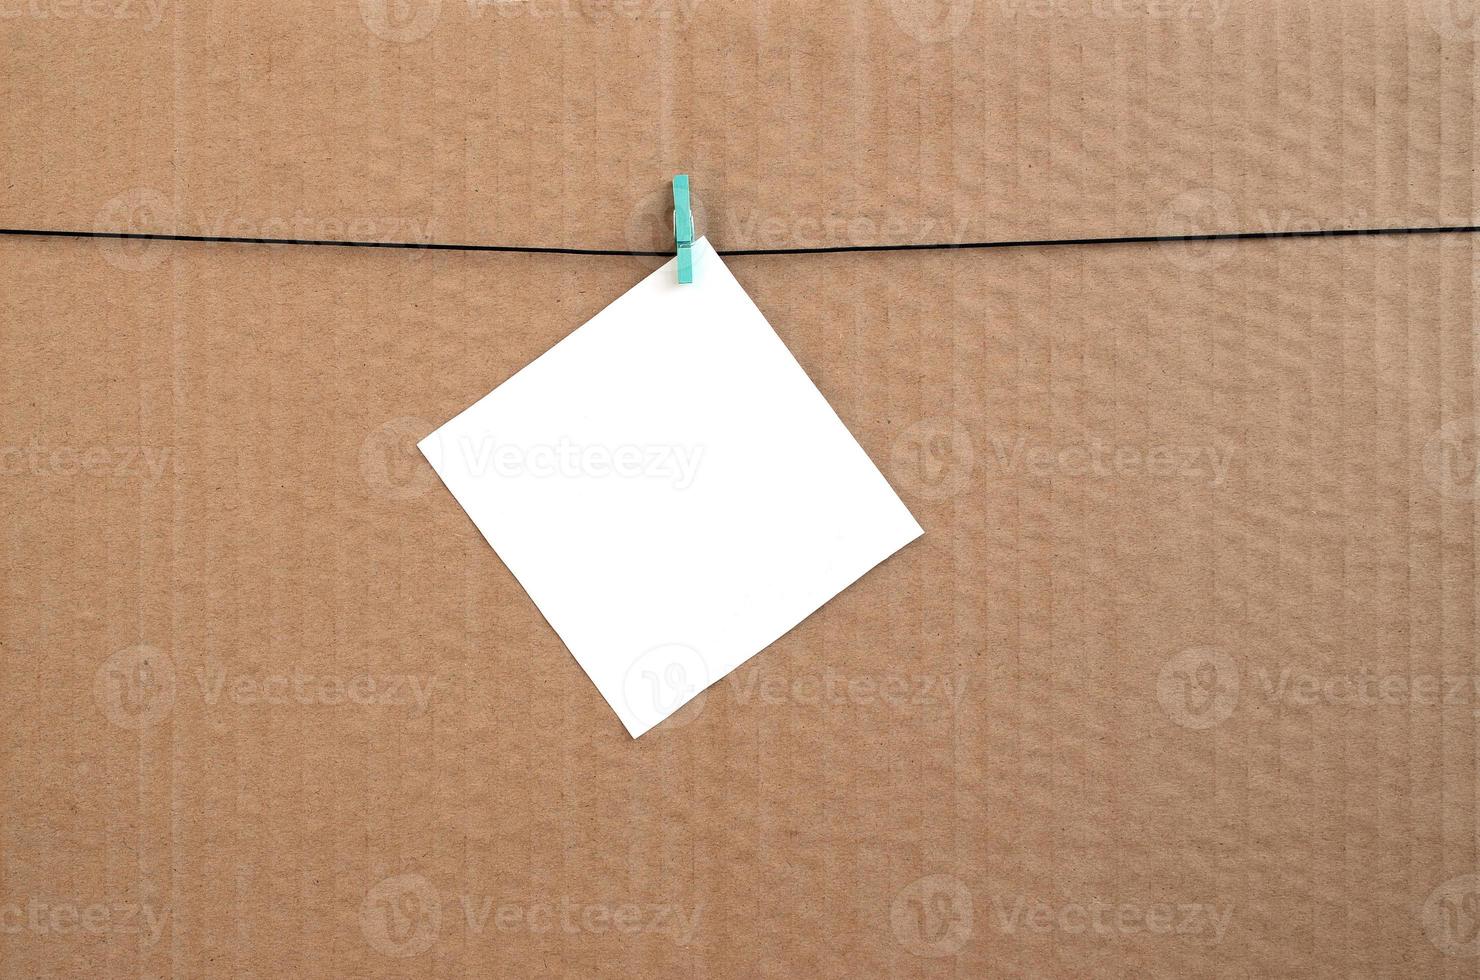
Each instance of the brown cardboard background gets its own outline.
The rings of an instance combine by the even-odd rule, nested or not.
[[[0,972],[7,976],[1467,976],[1476,878],[1476,699],[1367,704],[1267,694],[1280,677],[1476,677],[1475,488],[1426,466],[1447,447],[1474,454],[1478,395],[1470,238],[734,259],[735,272],[928,532],[705,697],[701,710],[634,743],[413,449],[414,437],[483,394],[624,290],[652,261],[0,239],[0,508]],[[721,247],[1178,231],[1461,222],[1473,219],[1474,52],[1465,11],[1441,4],[1232,2],[1216,23],[1181,4],[823,3],[564,5],[169,3],[154,26],[59,3],[5,7],[0,224],[240,234],[313,234],[531,244],[661,246],[669,176],[692,173],[704,231]],[[293,674],[437,678],[428,713],[397,705],[262,704],[209,686]],[[1098,442],[1130,453],[1161,446],[1232,453],[1227,477],[1082,472],[1072,451]],[[1157,902],[1232,910],[1222,938],[1121,928]],[[1178,683],[1202,650],[1234,702],[1182,725]],[[965,693],[891,705],[864,687],[944,679]],[[608,914],[638,905],[636,934],[559,921],[562,902]],[[655,906],[699,916],[687,943],[656,923]],[[128,907],[147,906],[164,927],[155,943],[129,930]],[[58,932],[51,911],[99,907],[109,918]],[[1003,462],[1019,443],[1058,455],[1041,467]],[[1097,901],[1113,906],[1109,929],[1073,928]],[[1042,902],[1054,915],[1043,931],[1012,915]],[[830,670],[846,693],[813,703]]]

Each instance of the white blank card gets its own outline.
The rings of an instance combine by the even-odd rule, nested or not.
[[[705,239],[694,244],[695,283],[679,285],[671,261],[418,445],[438,474],[633,735],[640,735],[782,635],[923,531]]]

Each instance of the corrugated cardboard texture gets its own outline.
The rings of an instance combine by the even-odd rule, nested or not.
[[[1476,766],[1476,358],[1473,239],[1452,237],[734,259],[734,270],[927,532],[665,727],[634,743],[413,447],[416,438],[489,390],[627,288],[657,260],[0,239],[0,973],[8,977],[559,976],[563,977],[1474,976],[1480,915]],[[1475,25],[1461,4],[1244,0],[959,0],[729,4],[714,0],[341,0],[333,5],[17,0],[0,5],[1,226],[662,248],[672,173],[693,174],[700,231],[727,247],[1469,222],[1474,216]]]

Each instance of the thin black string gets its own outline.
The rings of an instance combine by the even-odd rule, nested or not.
[[[751,256],[878,252],[1171,243],[1444,234],[1466,234],[1480,232],[1480,225],[1452,225],[1448,226],[1299,230],[1168,235],[1157,235],[895,244],[716,249],[723,256]],[[0,235],[13,236],[241,244],[312,246],[604,256],[671,257],[674,250],[645,250],[504,245],[434,243],[187,235],[121,232],[0,228]]]

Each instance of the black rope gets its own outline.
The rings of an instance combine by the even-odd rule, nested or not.
[[[1480,232],[1480,225],[1455,225],[1447,226],[1301,230],[1165,235],[1156,235],[898,244],[716,249],[721,256],[749,256],[1041,247],[1264,240],[1333,237],[1360,237],[1406,235],[1465,234]],[[0,228],[0,235],[15,236],[181,242],[310,246],[604,256],[671,257],[675,250],[644,250],[506,245],[432,243],[188,235],[122,232]]]

